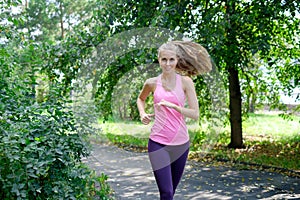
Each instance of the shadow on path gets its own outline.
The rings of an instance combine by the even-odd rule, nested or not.
[[[295,177],[290,177],[280,174],[261,171],[247,170],[240,170],[223,166],[211,166],[206,163],[201,163],[192,161],[188,161],[184,175],[182,180],[175,195],[174,200],[204,200],[208,199],[223,200],[233,200],[244,199],[251,200],[262,199],[266,200],[281,199],[300,199],[300,179]],[[159,199],[158,191],[151,169],[147,153],[141,153],[129,152],[114,146],[102,145],[95,145],[93,147],[93,151],[91,156],[83,161],[87,164],[99,174],[103,173],[109,176],[108,182],[115,192],[115,196],[117,200],[154,200]]]

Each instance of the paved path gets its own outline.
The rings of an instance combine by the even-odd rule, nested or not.
[[[240,170],[223,166],[209,166],[208,164],[188,161],[184,175],[182,180],[175,195],[174,200],[228,200],[241,200],[245,199],[250,200],[262,199],[266,200],[281,199],[300,199],[300,179],[295,177],[290,177],[280,174],[261,171],[245,170]],[[158,193],[155,181],[152,174],[150,164],[146,153],[138,153],[125,151],[114,146],[102,145],[94,145],[92,155],[84,161],[99,173],[104,173],[110,177],[108,181],[114,191],[117,200],[159,200]]]

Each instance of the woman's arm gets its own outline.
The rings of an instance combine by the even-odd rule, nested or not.
[[[182,112],[181,113],[185,116],[193,119],[198,120],[199,116],[199,106],[196,93],[194,84],[191,78],[186,76],[184,77],[183,78],[183,86],[188,102],[188,108],[182,108]]]
[[[155,78],[150,78],[152,79],[147,79],[137,99],[137,105],[142,123],[146,125],[150,123],[152,115],[153,116],[155,115],[153,114],[147,114],[145,111],[145,102],[146,98],[150,95],[150,93],[154,91],[156,80]]]

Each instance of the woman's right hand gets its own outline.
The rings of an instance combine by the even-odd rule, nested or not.
[[[145,125],[147,125],[151,122],[152,118],[154,115],[155,114],[148,114],[146,113],[140,116],[142,117],[140,118],[142,123]]]

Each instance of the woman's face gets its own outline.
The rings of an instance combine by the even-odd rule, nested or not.
[[[166,73],[174,72],[178,61],[178,59],[175,51],[167,50],[161,50],[159,54],[159,63],[161,67],[163,72]]]

